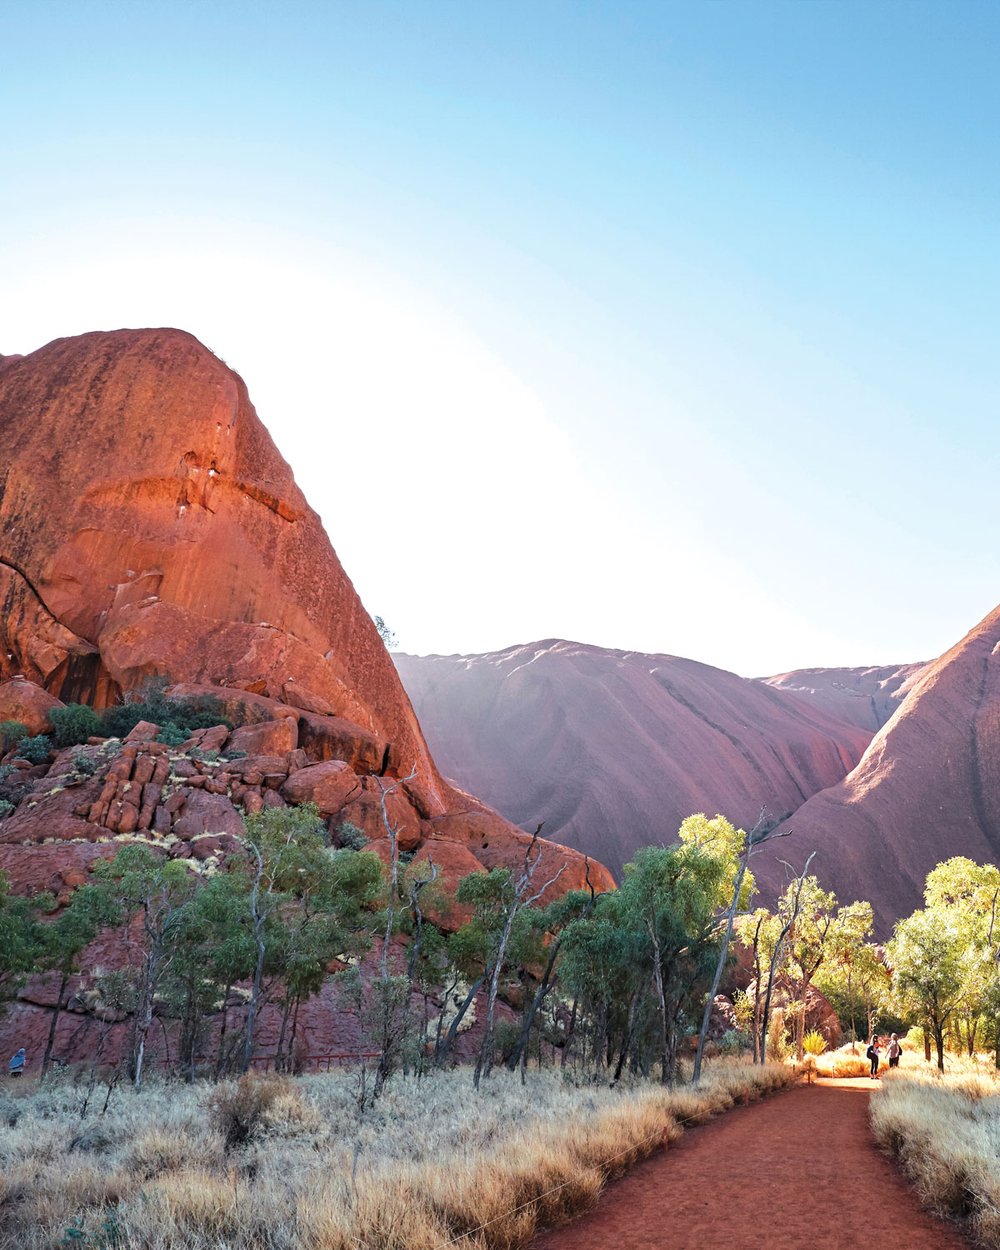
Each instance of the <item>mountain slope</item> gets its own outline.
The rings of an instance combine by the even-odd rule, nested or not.
[[[861,757],[872,733],[831,713],[816,699],[681,658],[609,650],[571,642],[550,640],[486,655],[417,657],[397,654],[396,664],[443,770],[518,823],[544,821],[545,835],[592,854],[617,871],[641,844],[670,842],[683,818],[695,811],[722,812],[739,822],[752,824],[763,805],[775,820],[796,810],[812,794],[839,781]]]
[[[842,782],[807,801],[785,825],[796,835],[781,848],[784,859],[794,844],[796,861],[815,848],[814,870],[844,899],[864,897],[873,901],[884,934],[895,918],[909,913],[919,903],[926,873],[940,860],[957,855],[995,862],[1000,856],[1000,611],[998,607],[941,658],[925,666],[893,718],[878,732],[856,768]],[[783,874],[773,860],[766,866],[762,858],[760,873],[766,882],[777,882]]]

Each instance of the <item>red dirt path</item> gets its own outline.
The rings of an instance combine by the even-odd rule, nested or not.
[[[702,1250],[715,1245],[729,1250],[842,1250],[846,1245],[879,1250],[968,1250],[971,1242],[950,1225],[925,1212],[902,1176],[874,1144],[867,1122],[869,1083],[845,1079],[782,1092],[750,1107],[731,1110],[705,1126],[687,1130],[679,1142],[635,1168],[627,1177],[609,1187],[592,1214],[536,1240],[532,1250]]]

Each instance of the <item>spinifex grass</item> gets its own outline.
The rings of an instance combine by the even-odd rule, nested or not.
[[[919,1070],[894,1072],[871,1097],[870,1118],[876,1139],[896,1157],[924,1202],[939,1212],[967,1219],[974,1234],[985,1246],[1000,1247],[1000,1083],[993,1075],[963,1072],[941,1077],[935,1070],[921,1066]]]
[[[615,1089],[567,1086],[553,1073],[531,1074],[526,1087],[504,1074],[493,1077],[476,1096],[465,1071],[392,1081],[380,1102],[359,1112],[357,1078],[343,1074],[224,1086],[151,1085],[140,1096],[117,1090],[106,1114],[80,1118],[81,1094],[70,1085],[53,1085],[0,1103],[0,1249],[47,1250],[61,1242],[139,1250],[434,1250],[448,1244],[472,1250],[511,1250],[526,1245],[538,1227],[567,1221],[593,1205],[605,1181],[677,1137],[685,1125],[791,1083],[796,1075],[784,1066],[753,1067],[717,1060],[697,1090],[644,1085]]]

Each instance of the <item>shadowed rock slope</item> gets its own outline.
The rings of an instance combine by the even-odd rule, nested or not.
[[[442,768],[517,823],[545,821],[545,834],[597,857],[616,871],[641,845],[672,841],[682,820],[694,811],[721,812],[738,822],[753,824],[763,804],[775,820],[795,811],[810,795],[841,780],[861,757],[873,731],[830,712],[820,700],[678,657],[609,650],[571,642],[549,640],[485,655],[420,657],[396,655],[397,666]]]
[[[1000,859],[1000,611],[998,607],[943,657],[924,667],[894,717],[877,733],[857,767],[841,783],[809,799],[785,826],[793,832],[797,860],[816,847],[815,871],[844,899],[864,897],[872,900],[883,934],[887,934],[894,919],[909,912],[920,903],[926,873],[944,858],[962,854],[980,862]],[[758,873],[766,883],[780,879],[779,866],[760,857]],[[792,839],[782,845],[785,852],[794,844]]]
[[[214,695],[235,724],[262,726],[237,743],[254,762],[251,785],[244,775],[195,775],[156,779],[167,757],[138,745],[73,794],[30,794],[0,826],[4,869],[28,881],[30,847],[65,865],[84,850],[128,835],[172,845],[189,824],[194,837],[238,834],[241,810],[324,796],[320,805],[333,823],[346,818],[374,838],[381,780],[411,778],[394,794],[410,851],[435,843],[466,868],[519,863],[528,836],[440,778],[394,666],[322,528],[254,410],[242,380],[193,337],[175,329],[104,331],[56,341],[26,357],[0,360],[0,683],[4,701],[44,707],[27,682],[56,698],[105,708],[151,675],[170,676],[177,697]],[[545,859],[566,865],[559,888],[582,884],[582,859],[564,848],[546,846]],[[58,853],[40,844],[48,837],[63,841]],[[597,885],[610,884],[605,870],[596,868]]]

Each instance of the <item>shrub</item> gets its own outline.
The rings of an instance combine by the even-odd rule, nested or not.
[[[73,757],[72,763],[75,772],[82,777],[90,777],[96,774],[100,766],[97,760],[81,752],[77,752]]]
[[[15,804],[6,799],[0,799],[0,820],[1,820],[10,815],[15,809]]]
[[[98,734],[99,720],[97,713],[90,707],[80,704],[69,704],[64,707],[52,709],[48,716],[52,727],[55,745],[60,748],[85,743],[87,739]]]
[[[173,721],[166,721],[161,727],[156,737],[156,741],[171,747],[179,747],[190,735]]]
[[[16,756],[36,765],[47,763],[51,749],[51,739],[46,735],[37,735],[33,737],[24,737],[16,744]]]
[[[725,1032],[719,1040],[718,1045],[720,1053],[724,1055],[736,1055],[747,1052],[753,1048],[753,1040],[750,1034],[739,1029],[730,1029]]]
[[[356,825],[349,821],[343,821],[338,827],[336,833],[336,839],[339,847],[357,851],[363,849],[369,842],[367,835]]]
[[[27,735],[27,726],[21,722],[9,720],[0,722],[0,753],[6,753],[19,741]]]
[[[803,1040],[803,1048],[805,1053],[812,1056],[817,1056],[823,1053],[827,1045],[826,1041],[822,1034],[817,1030],[812,1030],[805,1034]]]
[[[269,1115],[280,1101],[299,1098],[299,1093],[292,1078],[276,1076],[261,1077],[248,1072],[235,1082],[220,1086],[211,1096],[208,1103],[210,1118],[214,1126],[222,1133],[227,1150],[246,1144],[262,1133],[267,1125]]]
[[[106,709],[100,714],[100,733],[105,736],[121,737],[126,735],[142,720],[162,725],[171,722],[184,732],[185,739],[195,730],[229,723],[224,716],[221,702],[213,696],[200,696],[188,698],[174,698],[167,696],[166,690],[172,681],[166,677],[154,677],[148,679],[126,696],[127,701]]]

